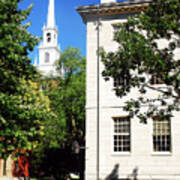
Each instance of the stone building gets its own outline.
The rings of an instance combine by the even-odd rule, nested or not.
[[[139,119],[129,119],[126,112],[123,111],[123,106],[124,102],[131,98],[139,95],[137,91],[135,90],[127,96],[120,99],[121,98],[116,97],[113,88],[113,80],[106,82],[102,76],[103,65],[100,61],[100,57],[96,54],[99,47],[103,47],[107,51],[112,51],[117,49],[117,45],[113,40],[113,34],[116,29],[118,23],[124,23],[127,21],[127,17],[145,10],[148,5],[148,1],[131,1],[119,2],[115,0],[101,0],[101,3],[97,5],[83,6],[77,8],[78,12],[87,26],[87,79],[86,88],[87,92],[86,103],[86,168],[85,172],[86,180],[105,179],[117,179],[162,180],[180,180],[180,119],[180,112],[175,113],[171,121],[164,121],[158,124],[159,123],[150,119],[146,125],[139,122]],[[146,94],[150,97],[158,95],[152,90]],[[158,147],[153,140],[155,138],[159,138]],[[164,129],[163,133],[158,127]],[[161,45],[165,44],[162,40]],[[180,55],[178,50],[177,55]]]

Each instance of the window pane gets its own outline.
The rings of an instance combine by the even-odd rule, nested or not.
[[[130,119],[126,117],[124,118],[114,118],[114,151],[117,152],[130,151]]]
[[[157,118],[156,117],[153,121],[153,146],[154,151],[164,152],[165,151],[170,151],[171,144],[170,139],[171,139],[170,135],[171,137],[170,126],[170,120],[160,120]]]

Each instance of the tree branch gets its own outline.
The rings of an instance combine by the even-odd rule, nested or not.
[[[148,87],[148,88],[162,93],[166,95],[168,95],[176,99],[180,97],[174,95],[170,92],[164,91],[161,89],[154,87],[150,86],[147,84],[143,84],[143,86]]]

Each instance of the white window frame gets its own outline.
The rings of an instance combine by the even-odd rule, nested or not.
[[[131,133],[131,119],[127,116],[118,116],[116,117],[112,117],[112,144],[111,142],[112,148],[112,155],[130,155],[131,151],[131,144],[132,146],[131,138],[132,140]],[[129,119],[129,127],[130,125],[129,129],[130,143],[130,150],[128,151],[114,151],[114,135],[117,135],[121,133],[115,133],[114,124],[115,126],[114,121],[116,119],[127,119],[125,118]]]
[[[172,129],[171,131],[172,127],[172,121],[170,120],[169,119],[170,123],[169,121],[170,125],[170,151],[154,151],[154,144],[153,140],[154,132],[153,127],[154,129],[154,121],[153,123],[154,120],[152,119],[156,118],[154,116],[151,120],[151,155],[153,156],[157,156],[155,155],[160,156],[171,156],[173,151],[172,140]]]

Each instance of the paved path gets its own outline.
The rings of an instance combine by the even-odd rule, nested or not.
[[[0,177],[0,180],[20,180],[18,178],[8,177]]]

